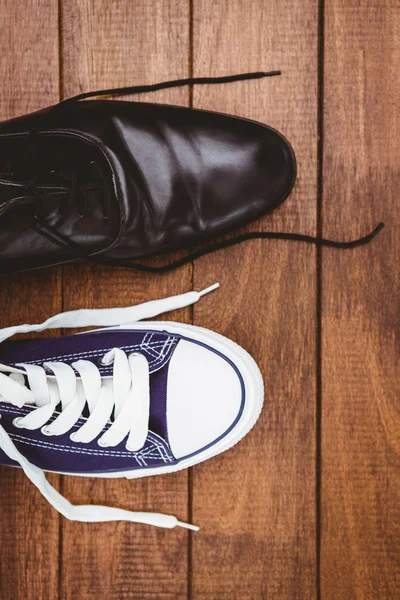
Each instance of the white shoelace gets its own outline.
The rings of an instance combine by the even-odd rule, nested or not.
[[[61,362],[46,362],[43,367],[22,363],[15,369],[0,366],[0,370],[11,372],[8,376],[0,371],[0,401],[19,407],[28,405],[37,407],[26,415],[14,420],[15,426],[30,430],[39,429],[46,435],[58,436],[69,432],[82,416],[82,412],[87,405],[89,413],[84,424],[70,435],[75,442],[87,443],[93,441],[110,421],[113,412],[114,416],[111,425],[98,440],[99,445],[105,447],[118,445],[127,437],[126,447],[133,452],[143,447],[147,438],[150,412],[149,371],[148,363],[144,356],[136,353],[129,355],[116,347],[103,357],[104,364],[113,362],[113,377],[101,377],[99,369],[91,361],[79,360],[70,366]],[[48,483],[42,470],[33,464],[21,454],[4,428],[0,424],[0,447],[10,459],[18,463],[29,478],[53,507],[65,517],[71,520],[86,522],[128,521],[168,528],[172,528],[178,525],[193,530],[199,530],[196,526],[180,522],[176,517],[157,513],[133,512],[117,508],[97,505],[78,506],[73,505]],[[162,313],[194,304],[204,295],[218,288],[220,284],[215,284],[199,292],[191,292],[126,308],[100,309],[85,309],[61,313],[50,318],[41,324],[13,326],[0,330],[0,343],[18,333],[24,333],[52,328],[64,328],[94,326],[106,327],[110,326],[131,325],[140,320],[154,317]],[[46,425],[59,404],[62,410],[50,424]],[[24,384],[26,375],[30,387]],[[79,373],[78,378],[72,367]]]

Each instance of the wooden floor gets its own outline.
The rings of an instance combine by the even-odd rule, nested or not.
[[[53,476],[49,479],[72,501],[106,503],[131,509],[168,512],[202,526],[198,534],[127,524],[86,525],[67,522],[55,513],[19,470],[3,468],[0,474],[0,599],[135,599],[140,600],[379,599],[400,598],[400,360],[399,286],[400,282],[399,176],[400,154],[400,7],[397,0],[125,0],[2,0],[0,28],[0,118],[6,118],[32,111],[82,91],[196,76],[227,74],[252,70],[282,69],[282,77],[220,86],[173,90],[151,95],[151,100],[217,110],[256,119],[278,128],[292,143],[298,159],[298,179],[293,193],[279,209],[247,229],[299,232],[348,240],[364,234],[382,220],[387,226],[369,246],[343,251],[272,240],[255,241],[205,257],[169,275],[155,276],[92,266],[71,266],[0,280],[1,325],[40,321],[64,308],[122,306],[202,287],[219,280],[222,288],[195,307],[174,313],[171,318],[207,327],[228,336],[251,352],[262,369],[266,390],[266,405],[256,428],[235,449],[189,471],[142,481],[101,481]]]

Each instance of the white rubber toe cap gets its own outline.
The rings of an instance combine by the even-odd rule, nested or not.
[[[197,343],[181,340],[178,344],[170,361],[167,390],[167,423],[169,442],[173,455],[178,459],[199,451],[215,441],[229,430],[239,415],[242,405],[243,390],[238,374],[231,364],[226,359],[209,349]]]

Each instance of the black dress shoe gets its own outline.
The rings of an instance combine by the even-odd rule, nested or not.
[[[82,94],[39,112],[0,123],[0,273],[27,270],[85,259],[106,263],[123,264],[135,259],[189,247],[235,229],[271,211],[287,197],[295,183],[296,169],[293,149],[280,133],[264,124],[212,112],[165,105],[105,100],[81,101],[93,96],[134,93],[187,84],[224,82],[279,74],[273,71],[214,79],[205,78]]]

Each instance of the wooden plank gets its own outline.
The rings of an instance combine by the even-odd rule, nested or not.
[[[59,517],[27,479],[20,469],[1,468],[0,507],[0,598],[26,598],[45,599],[57,597],[58,591],[57,563],[59,532]],[[2,92],[0,98],[0,119],[5,119],[33,111],[58,101],[58,24],[57,5],[51,0],[42,0],[24,5],[24,10],[12,0],[2,0],[2,17],[0,24],[0,77],[2,84]],[[61,275],[56,269],[29,274],[22,274],[1,278],[0,285],[1,327],[19,323],[41,321],[61,309]],[[59,477],[53,476],[49,478],[53,484],[57,484]]]
[[[400,235],[398,225],[398,182],[400,155],[400,117],[398,107],[400,88],[398,69],[400,62],[400,15],[397,3],[389,0],[362,2],[355,0],[335,0],[326,3],[325,36],[324,188],[323,211],[324,235],[349,239],[365,233],[382,219],[387,226],[370,246],[344,253],[323,249],[322,390],[322,484],[321,581],[322,597],[326,599],[378,599],[398,598],[400,594],[399,536],[398,531],[400,497],[398,408],[400,395],[399,324],[398,304]]]
[[[188,4],[172,0],[122,0],[116,4],[104,0],[65,0],[63,4],[64,94],[69,95],[85,90],[148,83],[188,76]],[[63,522],[62,566],[60,595],[63,599],[114,598],[179,599],[187,597],[188,536],[184,530],[163,530],[132,524],[77,525]],[[129,305],[189,290],[191,286],[191,266],[165,276],[152,276],[126,270],[80,266],[65,269],[64,286],[64,308],[93,306],[100,307]],[[73,478],[64,479],[63,492],[74,502],[104,503],[134,510],[147,510],[175,514],[185,521],[188,517],[187,472],[135,481],[117,480],[102,481]],[[150,101],[188,104],[188,90],[180,89],[149,96]],[[189,309],[167,317],[189,321],[191,313]]]
[[[201,259],[195,263],[195,288],[221,281],[221,290],[205,299],[195,309],[195,322],[227,335],[252,353],[263,373],[266,389],[265,408],[255,429],[233,450],[193,469],[193,520],[203,528],[193,537],[192,594],[193,599],[255,599],[314,598],[316,594],[315,517],[315,445],[316,349],[315,345],[316,311],[316,254],[314,248],[276,241],[256,241]],[[248,229],[300,231],[314,235],[316,228],[317,132],[317,1],[309,0],[301,3],[228,0],[201,0],[194,2],[194,76],[225,74],[257,70],[282,69],[283,77],[222,87],[202,87],[194,90],[194,107],[209,108],[260,120],[280,129],[293,144],[298,159],[299,177],[295,191],[273,215],[265,217]]]

